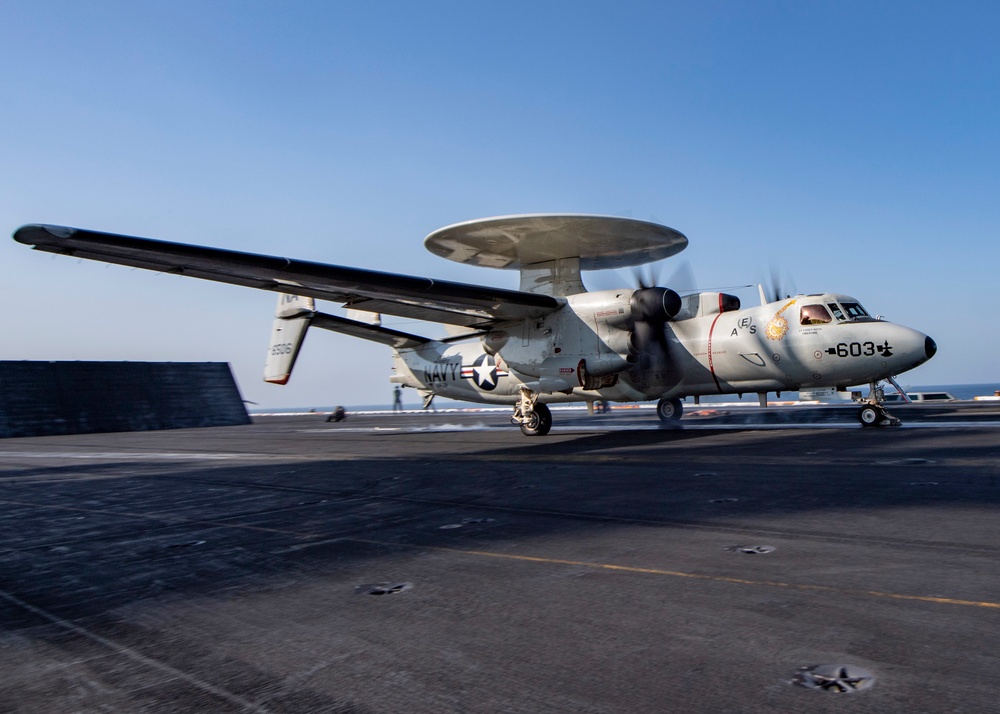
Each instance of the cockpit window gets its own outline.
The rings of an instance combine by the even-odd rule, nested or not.
[[[831,315],[823,305],[817,304],[806,305],[801,308],[800,315],[800,325],[811,325],[826,324],[832,321]]]
[[[860,304],[845,302],[842,305],[849,318],[854,319],[870,317],[868,314]]]
[[[836,303],[829,303],[828,306],[832,312],[834,316],[837,321],[843,321],[846,319],[838,304]]]

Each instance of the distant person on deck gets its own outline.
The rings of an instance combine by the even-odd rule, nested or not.
[[[399,386],[394,387],[394,393],[393,412],[399,411],[403,411],[403,407],[401,397],[401,390]]]

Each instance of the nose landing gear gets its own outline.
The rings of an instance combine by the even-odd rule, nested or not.
[[[878,382],[872,382],[870,394],[858,411],[857,417],[862,427],[901,426],[901,421],[887,412],[884,405],[884,391]]]

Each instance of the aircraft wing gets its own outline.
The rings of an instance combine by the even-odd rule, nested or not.
[[[26,225],[14,232],[14,239],[42,251],[133,267],[338,302],[351,308],[482,329],[499,322],[542,316],[560,307],[564,302],[553,296],[305,261],[50,225]]]

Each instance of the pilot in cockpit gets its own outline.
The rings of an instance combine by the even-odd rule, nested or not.
[[[827,308],[820,304],[803,305],[800,312],[800,324],[804,326],[826,324],[832,322],[832,318]]]

